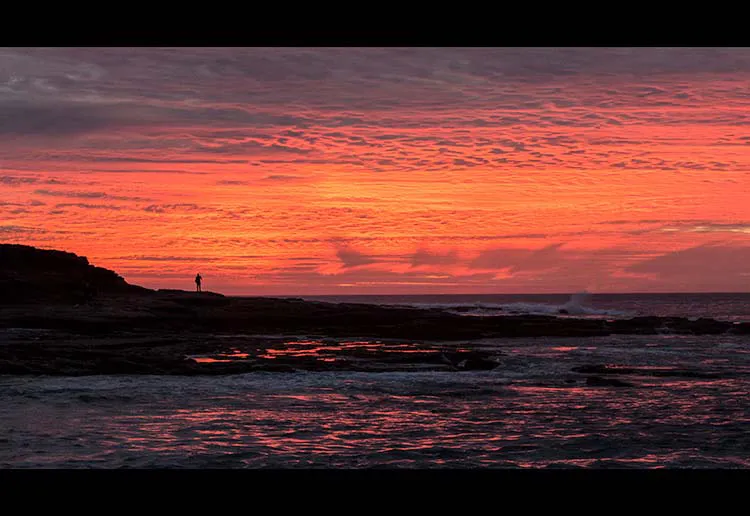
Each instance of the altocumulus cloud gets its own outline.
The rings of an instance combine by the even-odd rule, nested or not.
[[[717,279],[723,282],[727,280],[735,280],[741,277],[747,277],[750,260],[750,245],[734,246],[717,243],[709,243],[664,254],[639,262],[627,267],[627,271],[637,273],[654,274],[664,278],[683,278],[687,279],[697,276],[712,280]]]
[[[43,233],[47,232],[44,229],[38,228],[27,227],[15,225],[0,225],[0,234],[20,234],[39,233]]]
[[[284,175],[279,174],[275,175],[270,175],[263,178],[268,181],[275,181],[280,182],[291,181],[295,181],[305,179],[301,176],[289,175]]]
[[[0,185],[7,197],[4,224],[31,228],[39,222],[40,210],[9,211],[27,208],[26,189],[44,188],[28,196],[89,209],[142,199],[143,203],[109,214],[131,238],[109,236],[106,224],[84,221],[99,232],[96,244],[110,253],[175,257],[204,252],[216,257],[251,243],[271,255],[282,254],[298,244],[349,281],[437,281],[445,271],[512,271],[516,285],[552,284],[556,277],[588,273],[611,258],[580,251],[599,246],[663,249],[677,241],[694,245],[720,232],[727,238],[742,239],[748,224],[740,187],[747,180],[747,83],[750,78],[750,53],[747,49],[501,48],[160,49],[152,48],[0,48],[0,153],[7,171]],[[639,228],[597,221],[630,217],[673,218]],[[80,213],[55,218],[56,229],[81,230]],[[695,201],[694,221],[677,220],[685,199]],[[546,246],[518,240],[546,238],[570,241],[569,246]],[[52,174],[66,175],[68,192],[44,182]],[[22,235],[25,240],[76,246],[75,236],[52,242],[44,238]],[[146,238],[132,238],[157,220],[161,226]],[[582,230],[606,226],[608,234],[589,237]],[[177,169],[197,176],[174,179],[154,172],[177,173]],[[742,272],[733,261],[729,269],[737,281]],[[85,185],[76,181],[85,174],[97,181]],[[735,220],[717,219],[725,207]],[[622,207],[622,215],[611,216],[612,205]],[[348,240],[330,238],[335,233],[351,235]],[[456,248],[468,264],[446,249]],[[328,205],[353,209],[325,211]],[[257,272],[272,268],[270,258]],[[711,257],[730,252],[713,249]],[[412,267],[413,276],[400,274]]]
[[[138,197],[113,195],[102,192],[68,191],[62,191],[39,189],[34,191],[34,194],[38,195],[58,197],[91,199],[101,199],[127,201],[149,201],[150,199]]]
[[[336,251],[336,255],[339,259],[345,268],[349,268],[372,264],[378,261],[376,258],[367,255],[350,248],[340,248]]]
[[[415,267],[427,265],[446,265],[458,263],[459,259],[458,254],[455,250],[443,254],[429,251],[425,249],[420,249],[410,256],[410,261],[412,266]]]
[[[37,182],[38,178],[33,177],[11,176],[0,176],[0,184],[8,186],[18,186],[26,184],[32,184]]]
[[[524,167],[530,147],[546,143],[512,136],[511,129],[525,126],[534,138],[543,138],[544,133],[532,128],[562,128],[649,123],[739,124],[748,122],[742,112],[712,108],[703,114],[684,84],[672,78],[676,72],[703,78],[709,74],[746,73],[750,68],[750,53],[744,49],[496,48],[229,49],[48,49],[7,49],[1,53],[8,86],[0,94],[0,134],[66,138],[84,134],[91,137],[125,131],[144,133],[188,129],[199,138],[203,133],[212,144],[204,145],[189,138],[175,147],[182,154],[223,154],[281,152],[295,156],[319,151],[294,145],[280,138],[269,146],[256,141],[221,138],[222,130],[235,135],[251,132],[259,141],[270,137],[313,138],[335,134],[326,151],[327,162],[354,163],[351,145],[379,150],[380,157],[358,158],[363,168],[445,169],[484,166],[489,162],[466,143],[462,128],[491,128],[496,151],[505,153],[500,163]],[[163,148],[156,142],[149,156],[92,156],[91,150],[109,150],[118,140],[93,138],[86,148],[56,156],[99,161],[129,159],[138,162],[208,163],[216,160],[176,160],[158,152]],[[410,135],[394,132],[392,128],[422,127],[441,127],[433,137],[442,151],[422,146],[419,164],[410,157],[418,147]],[[702,84],[699,98],[742,102],[743,90],[730,83]],[[575,155],[537,155],[535,165],[602,168]],[[602,148],[624,147],[630,155],[651,139],[634,140],[631,130],[626,136],[600,138]],[[664,161],[662,169],[711,169],[701,158],[681,165]],[[546,145],[586,146],[586,137],[569,135],[568,139],[547,140]],[[659,108],[688,105],[690,117],[673,115]],[[612,156],[610,166],[631,167],[628,156]],[[389,131],[364,137],[351,132],[359,129]],[[597,108],[628,108],[626,112],[598,113]],[[462,107],[443,114],[445,105]],[[392,161],[382,162],[383,151],[388,153]],[[644,107],[641,112],[632,111],[633,105]],[[632,77],[649,77],[648,83]],[[28,154],[19,150],[19,161]]]

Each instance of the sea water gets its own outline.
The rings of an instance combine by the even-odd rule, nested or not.
[[[474,343],[497,354],[501,366],[490,372],[339,372],[255,373],[216,377],[142,376],[33,377],[0,375],[0,468],[300,468],[583,468],[750,468],[750,336],[617,335],[607,337],[490,339]],[[574,303],[590,316],[668,315],[750,321],[749,295],[584,296]],[[532,312],[554,311],[576,300],[564,296],[424,296],[418,299],[402,297],[355,299],[359,302],[495,310],[504,314],[525,307]],[[669,368],[714,373],[712,378],[636,376],[625,378],[636,387],[593,387],[570,381],[573,367],[592,364]],[[352,298],[327,299],[352,303]]]

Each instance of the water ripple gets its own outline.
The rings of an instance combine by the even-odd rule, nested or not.
[[[571,468],[750,468],[750,439],[746,436],[750,417],[749,340],[736,337],[617,337],[590,339],[524,339],[482,343],[503,352],[504,361],[497,370],[484,372],[320,373],[261,373],[209,378],[153,377],[86,377],[82,378],[0,377],[0,467],[235,468],[362,468],[385,467],[408,468]],[[637,389],[588,388],[581,383],[567,384],[562,381],[574,366],[597,363],[719,371],[719,378],[637,377]]]

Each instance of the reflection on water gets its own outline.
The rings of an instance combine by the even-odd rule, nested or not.
[[[589,339],[530,339],[494,343],[506,351],[502,365],[494,371],[366,373],[344,372],[258,373],[217,377],[170,377],[0,378],[0,467],[195,467],[199,468],[326,467],[619,467],[642,468],[673,467],[750,467],[750,441],[746,435],[750,416],[750,355],[740,352],[747,343],[738,337],[695,337],[659,341],[651,336]],[[719,378],[637,377],[638,388],[587,388],[582,381],[566,384],[573,366],[596,363],[658,368],[696,368],[709,359],[726,359],[709,365]],[[312,349],[363,345],[355,342],[324,344],[317,341],[301,341],[291,348],[303,353]]]
[[[326,343],[319,340],[299,340],[287,342],[277,348],[269,348],[259,357],[270,359],[282,357],[296,357],[313,356],[324,361],[334,361],[339,352],[346,351],[348,357],[353,353],[367,354],[373,352],[384,353],[413,353],[438,352],[422,346],[418,347],[412,343],[391,343],[385,344],[379,341],[347,341]]]
[[[333,362],[343,357],[347,360],[372,357],[376,355],[386,354],[437,354],[441,352],[439,348],[411,343],[386,343],[379,341],[345,341],[306,339],[308,340],[290,340],[266,347],[252,356],[248,353],[234,350],[230,353],[217,353],[210,355],[195,355],[186,357],[198,363],[224,363],[248,360],[252,358],[271,360],[282,358],[301,358],[308,357],[324,362]],[[454,347],[451,351],[468,351],[463,347]]]
[[[239,350],[232,350],[232,353],[218,353],[211,356],[202,356],[196,355],[186,357],[198,363],[227,363],[247,360],[249,357],[249,353],[244,353]]]

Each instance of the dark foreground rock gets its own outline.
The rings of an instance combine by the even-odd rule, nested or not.
[[[492,370],[498,367],[499,363],[496,359],[491,359],[479,352],[465,352],[443,352],[441,356],[444,362],[450,366],[452,370],[477,371],[483,371]]]
[[[586,379],[586,386],[603,387],[634,387],[633,384],[625,381],[614,378],[605,378],[597,376],[591,376]]]
[[[77,303],[89,301],[99,296],[111,294],[137,295],[149,292],[148,289],[128,284],[125,280],[114,272],[107,269],[91,265],[86,258],[71,253],[55,250],[43,250],[28,246],[11,244],[0,244],[0,306],[36,303]]]
[[[714,379],[722,377],[717,373],[684,369],[661,367],[632,367],[620,366],[598,365],[585,365],[572,368],[572,371],[579,373],[601,375],[626,375],[641,376],[664,377],[699,378]]]
[[[637,317],[625,320],[597,320],[535,315],[468,317],[438,309],[427,310],[405,307],[390,307],[361,304],[338,304],[290,299],[260,298],[233,298],[210,292],[200,293],[171,290],[151,290],[129,284],[114,272],[90,265],[85,257],[59,251],[43,250],[27,246],[0,244],[0,328],[35,328],[104,335],[120,331],[147,330],[158,332],[240,333],[251,334],[317,334],[332,337],[353,337],[358,336],[445,341],[467,339],[517,337],[583,337],[616,334],[657,334],[662,333],[697,334],[750,333],[748,325],[705,319],[694,321],[677,317]]]
[[[237,374],[260,371],[273,372],[316,371],[458,371],[489,370],[498,366],[497,354],[465,349],[458,345],[439,345],[414,342],[348,340],[283,338],[240,336],[229,338],[214,335],[188,334],[176,336],[130,335],[105,338],[76,336],[72,335],[40,341],[7,337],[4,345],[0,346],[0,374],[29,375],[61,375],[70,376],[102,374],[203,375]]]
[[[708,319],[693,321],[683,318],[637,318],[614,321],[531,315],[470,317],[449,313],[439,309],[430,310],[360,304],[338,304],[290,299],[260,298],[232,298],[210,293],[141,291],[133,294],[102,294],[81,303],[46,302],[4,305],[0,309],[0,328],[36,328],[99,335],[105,335],[120,331],[141,330],[181,332],[308,335],[313,334],[334,337],[362,337],[449,341],[469,339],[527,337],[590,337],[617,334],[674,334],[707,335],[727,333],[748,333],[750,329],[746,325]]]
[[[224,374],[263,370],[409,370],[422,369],[468,371],[491,370],[498,366],[497,357],[475,352],[429,348],[416,342],[447,342],[518,337],[589,337],[616,334],[693,334],[750,333],[750,325],[703,319],[637,317],[626,320],[601,320],[535,315],[476,317],[463,316],[440,309],[423,309],[347,303],[339,304],[280,298],[234,298],[208,292],[200,293],[171,290],[153,290],[131,285],[116,273],[91,265],[86,258],[69,253],[36,249],[32,247],[0,244],[0,374]],[[304,352],[295,353],[297,344],[288,344],[288,350],[268,352],[268,340],[257,341],[256,335],[305,335],[328,339],[328,352],[336,356],[312,357]],[[381,347],[377,352],[365,345],[336,349],[337,339],[400,339],[413,349]],[[229,340],[216,341],[216,335],[230,336],[246,357],[241,359],[227,347]],[[185,358],[200,352],[234,356],[201,361]],[[580,372],[598,377],[613,373],[604,366]],[[652,371],[647,374],[667,376],[676,372]]]

